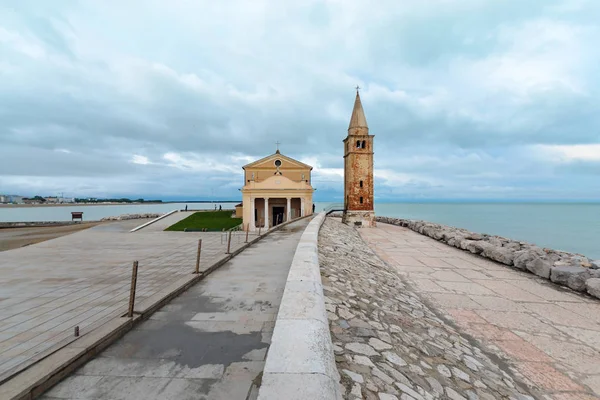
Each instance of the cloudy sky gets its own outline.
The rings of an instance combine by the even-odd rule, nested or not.
[[[343,169],[342,148],[358,83],[371,133],[375,136],[376,199],[383,200],[406,199],[600,199],[600,0],[392,0],[212,1],[172,0],[106,1],[18,0],[0,5],[0,193],[78,196],[121,196],[172,199],[239,198],[243,164],[274,152],[278,140],[283,153],[313,165],[317,201],[341,200]]]

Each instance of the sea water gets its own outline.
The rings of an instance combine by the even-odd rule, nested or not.
[[[600,203],[437,203],[376,203],[375,209],[376,215],[408,219],[422,220],[467,229],[474,232],[491,234],[533,243],[539,246],[583,254],[593,259],[600,259]],[[330,203],[317,203],[317,211],[327,207]]]
[[[476,232],[503,236],[536,244],[540,246],[583,254],[594,259],[600,259],[600,203],[442,203],[384,203],[378,202],[375,207],[376,214],[382,216],[423,220],[467,229]],[[84,220],[98,220],[104,217],[136,213],[162,213],[177,209],[184,209],[186,205],[191,209],[213,209],[221,205],[223,209],[232,209],[236,203],[178,203],[86,206],[16,207],[4,206],[0,207],[0,222],[51,221],[71,221],[71,211],[84,211]],[[315,203],[316,211],[321,211],[332,203]]]

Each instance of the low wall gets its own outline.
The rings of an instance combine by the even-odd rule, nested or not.
[[[521,270],[525,270],[558,284],[580,292],[586,292],[595,297],[600,299],[600,260],[591,260],[583,255],[544,248],[526,242],[513,240],[502,237],[476,233],[463,229],[427,222],[385,217],[375,217],[378,222],[386,223],[401,226],[443,242],[449,245]]]
[[[339,375],[336,367],[324,300],[318,256],[318,234],[325,217],[325,213],[318,213],[309,224],[302,235],[292,262],[286,283],[267,357],[258,398],[260,400],[306,400],[332,400],[341,399],[339,387]]]

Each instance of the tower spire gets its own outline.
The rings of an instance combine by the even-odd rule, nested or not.
[[[363,134],[368,136],[368,127],[366,119],[362,105],[359,92],[360,87],[358,85],[356,88],[356,96],[353,110],[348,130],[349,134],[359,135]]]

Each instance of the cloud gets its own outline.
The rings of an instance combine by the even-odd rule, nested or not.
[[[562,197],[587,198],[600,195],[600,188],[588,181],[596,169],[595,151],[600,140],[600,80],[595,69],[600,62],[600,4],[592,0],[477,1],[473,0],[382,1],[377,8],[362,0],[271,1],[214,3],[181,1],[79,2],[55,0],[50,4],[22,0],[0,11],[0,191],[29,195],[60,190],[71,195],[130,195],[239,198],[242,165],[273,152],[278,140],[284,153],[313,165],[317,199],[342,198],[343,185],[342,146],[354,98],[353,87],[358,83],[371,131],[375,136],[376,197],[380,199],[454,197]]]

